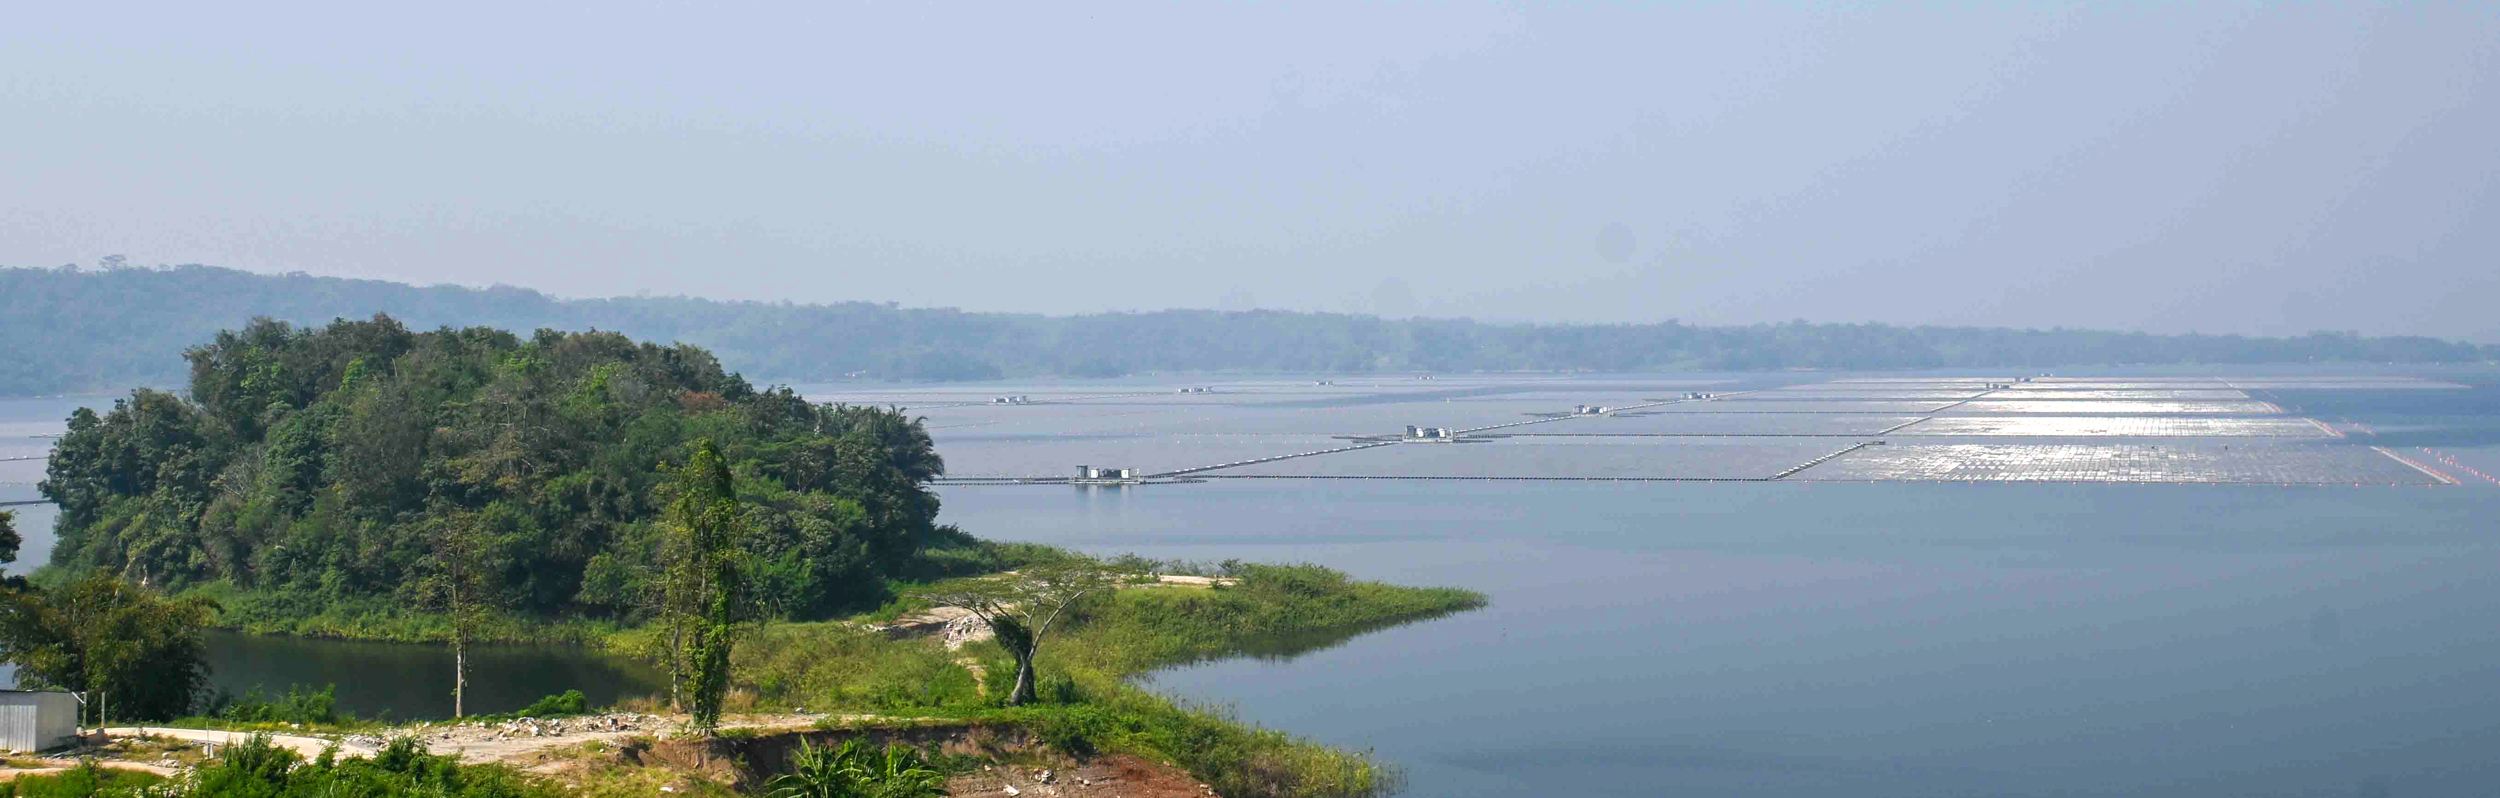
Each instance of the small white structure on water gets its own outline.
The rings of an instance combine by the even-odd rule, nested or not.
[[[78,702],[74,694],[64,691],[0,690],[0,750],[31,752],[46,751],[74,744],[77,736]]]
[[[1007,396],[994,397],[991,404],[1030,404],[1029,396],[1025,395],[1013,395]]]
[[[1404,440],[1410,442],[1448,442],[1456,439],[1456,433],[1449,428],[1437,427],[1424,427],[1411,425],[1406,427],[1406,433]]]
[[[1127,468],[1110,468],[1079,465],[1074,480],[1079,483],[1126,483],[1138,481],[1140,478],[1135,469]]]
[[[1595,405],[1575,405],[1575,414],[1580,415],[1604,415],[1612,409],[1605,406]]]

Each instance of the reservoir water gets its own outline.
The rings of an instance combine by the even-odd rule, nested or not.
[[[1296,659],[1227,661],[1160,674],[1156,685],[1179,696],[1234,704],[1249,720],[1378,753],[1411,769],[1415,795],[2364,795],[2382,783],[2399,795],[2474,795],[2500,781],[2500,624],[2499,491],[2228,486],[1837,484],[1650,485],[1408,482],[1385,484],[1252,482],[1093,491],[979,487],[945,493],[956,523],[1010,537],[1158,557],[1314,561],[1395,583],[1469,586],[1492,595],[1489,609],[1376,633]]]
[[[1245,718],[1338,745],[1370,749],[1411,771],[1412,795],[2205,796],[2486,795],[2500,774],[2500,566],[2500,485],[2465,477],[2459,484],[2101,484],[2066,482],[1629,482],[1265,478],[1128,486],[947,484],[943,519],[982,536],[1164,558],[1320,562],[1372,580],[1481,589],[1493,602],[1482,610],[1385,630],[1296,656],[1230,659],[1155,674],[1155,687],[1188,699],[1233,704]],[[2500,392],[2487,372],[2440,375],[2472,389],[2372,392],[2248,386],[2250,395],[2353,437],[2277,447],[2412,478],[2372,447],[2461,476],[2500,473]],[[438,714],[440,649],[219,636],[218,682],[231,687],[341,682],[342,704],[365,714],[387,701],[394,718]],[[931,414],[952,473],[977,473],[989,454],[1057,469],[1063,451],[1108,445],[1131,461],[1188,463],[1161,438],[1121,437],[1150,416],[1126,404],[1051,426],[990,425],[971,412],[941,408]],[[568,687],[646,693],[633,669],[567,651],[513,650],[510,671],[533,674],[488,710]],[[1724,417],[1765,434],[1824,429],[1792,413]],[[1237,413],[1293,447],[1322,431],[1290,427],[1268,408]],[[1515,409],[1466,407],[1464,391],[1438,387],[1453,419],[1517,417]],[[1189,439],[1240,458],[1263,456],[1268,438]],[[1598,461],[1554,438],[1540,468]],[[2136,437],[2131,462],[2174,451],[2189,445]],[[404,689],[350,692],[345,682],[366,673]],[[1832,424],[1892,425],[1889,406]],[[1368,420],[1435,419],[1391,408]],[[1230,411],[1207,411],[1187,424],[1224,424]],[[1676,417],[1625,420],[1676,430]],[[2233,440],[2230,458],[2269,444]],[[1628,461],[1627,447],[1586,447]]]
[[[2500,472],[2500,393],[2487,374],[2462,375],[2468,391],[2302,391],[2289,382],[2250,393],[2367,439],[2334,442],[2357,455],[2371,444],[2456,473],[2457,485],[1820,482],[1615,482],[1252,479],[1124,487],[953,486],[944,491],[949,521],[990,536],[1165,558],[1320,562],[1391,583],[1467,586],[1490,594],[1490,608],[1380,632],[1295,658],[1243,658],[1158,673],[1158,688],[1189,699],[1231,704],[1248,720],[1377,753],[1410,769],[1413,795],[2107,796],[2487,796],[2500,773],[2500,599],[2500,486],[2474,476]]]
[[[254,688],[271,695],[299,685],[310,688],[334,687],[339,708],[363,716],[398,720],[451,718],[453,706],[450,688],[454,666],[451,649],[441,645],[308,639],[212,632],[207,639],[214,686],[239,696]],[[581,689],[593,706],[610,706],[623,699],[666,694],[665,675],[642,663],[592,654],[577,647],[511,645],[474,647],[470,652],[470,684],[466,704],[469,712],[514,712],[542,697]]]

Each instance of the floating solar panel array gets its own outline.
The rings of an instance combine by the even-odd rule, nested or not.
[[[1521,438],[1506,439],[1479,445],[1399,444],[1208,472],[1208,477],[1249,477],[1590,480],[1768,480],[1799,465],[1853,444],[1833,442],[1657,443],[1636,439],[1601,437]]]
[[[1854,378],[1793,386],[1777,375],[1752,385],[1705,379],[1484,378],[1198,382],[1189,390],[1144,386],[1086,391],[1040,384],[968,392],[899,390],[825,395],[825,399],[907,407],[926,417],[953,479],[1063,481],[1079,465],[1125,469],[1150,477],[1296,479],[1410,479],[2119,482],[2331,484],[2442,484],[2449,479],[2437,467],[2345,436],[2329,425],[2286,413],[2259,390],[2425,390],[2450,384],[2402,378],[2022,377],[1991,376]],[[1405,435],[1408,427],[1452,430],[1447,437]],[[1026,401],[994,402],[1003,393]]]
[[[1999,399],[1992,395],[1955,406],[1942,412],[1958,415],[2024,413],[2053,414],[2145,414],[2178,415],[2182,414],[2257,415],[2280,413],[2280,409],[2268,403],[2251,400],[2039,400],[2027,397],[2016,399]]]
[[[1963,416],[1931,418],[1898,430],[1896,434],[1909,436],[2142,437],[2242,437],[2331,438],[2340,436],[2326,426],[2308,419],[2288,417],[2231,418],[2159,416]]]
[[[2442,480],[2372,448],[2359,446],[2074,444],[1949,444],[1870,446],[1791,478],[1815,481],[2013,481],[2322,484],[2440,484]]]

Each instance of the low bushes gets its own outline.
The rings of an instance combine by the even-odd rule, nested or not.
[[[272,698],[263,698],[257,686],[238,698],[222,693],[211,699],[206,715],[235,723],[267,723],[334,724],[342,720],[335,708],[335,685],[326,686],[318,691],[291,685],[286,693]]]
[[[145,790],[164,781],[162,777],[140,771],[100,768],[90,762],[60,773],[25,775],[0,783],[0,798],[90,798],[94,796],[140,795]]]

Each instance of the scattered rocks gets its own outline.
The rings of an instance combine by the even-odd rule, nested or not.
[[[991,638],[994,634],[988,625],[972,612],[958,607],[938,607],[916,614],[899,618],[894,623],[867,627],[895,639],[910,637],[934,636],[941,639],[948,650],[955,650],[967,643]]]
[[[976,615],[967,612],[947,621],[941,633],[941,638],[945,647],[949,650],[956,650],[968,643],[993,638],[995,633],[990,626]]]

